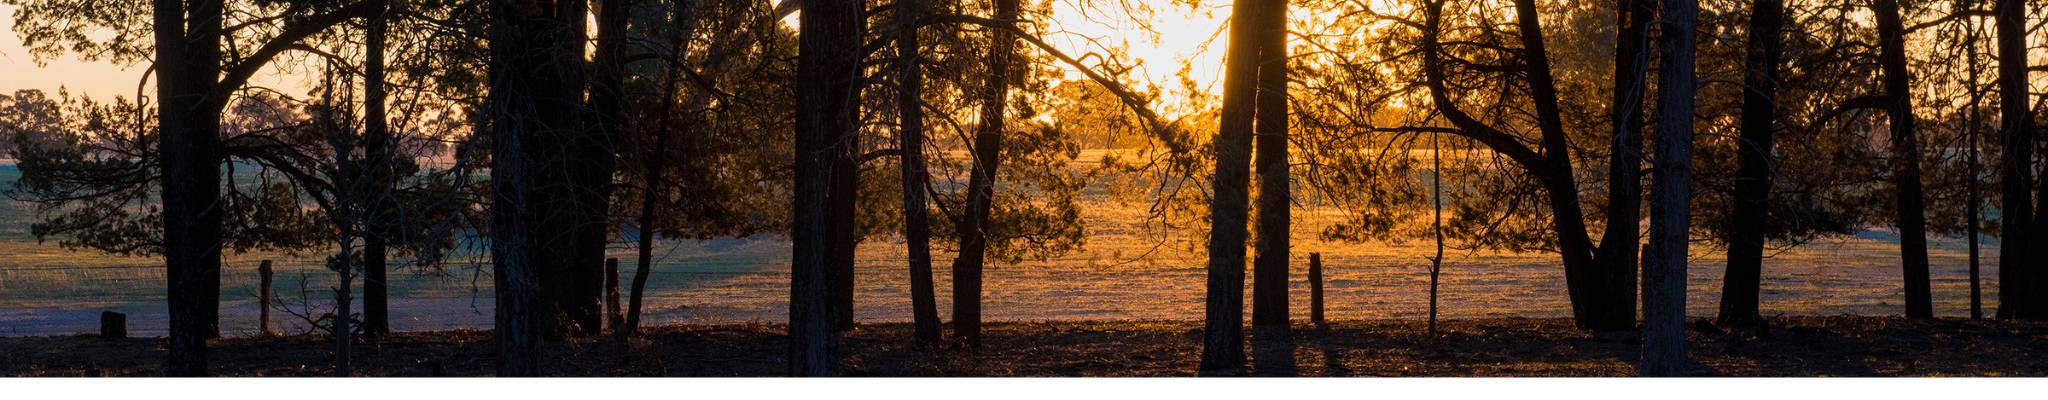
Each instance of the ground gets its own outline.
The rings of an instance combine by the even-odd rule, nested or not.
[[[1635,333],[1589,333],[1574,329],[1568,319],[1513,319],[1447,320],[1438,335],[1429,335],[1419,320],[1338,321],[1325,330],[1298,323],[1291,334],[1254,330],[1248,353],[1253,374],[1295,376],[1632,376],[1640,344]],[[1776,317],[1768,334],[1758,337],[1719,332],[1699,326],[1689,334],[1688,351],[1700,376],[2048,376],[2048,324],[1958,320],[1912,321],[1889,317]],[[923,349],[911,344],[908,324],[863,325],[845,336],[842,373],[858,376],[1191,376],[1199,362],[1200,323],[1196,321],[1104,321],[1092,322],[998,323],[986,327],[983,349]],[[624,350],[608,338],[573,339],[547,348],[550,374],[577,376],[780,376],[786,341],[780,325],[663,326],[649,330]],[[41,376],[119,376],[156,374],[165,352],[162,338],[108,340],[90,336],[0,338],[0,375]],[[405,333],[357,348],[356,374],[372,376],[474,376],[491,374],[494,357],[488,330]],[[214,341],[210,353],[214,373],[227,376],[330,376],[332,343],[320,336],[226,338]]]

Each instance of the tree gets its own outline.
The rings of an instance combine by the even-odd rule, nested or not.
[[[1745,62],[1737,174],[1734,207],[1729,229],[1726,270],[1717,324],[1731,327],[1759,327],[1762,323],[1759,308],[1762,260],[1766,238],[1764,220],[1768,206],[1773,167],[1779,59],[1782,53],[1784,6],[1781,0],[1757,0],[1752,2]]]
[[[1288,62],[1287,0],[1264,0],[1255,12],[1260,19],[1255,41],[1259,49],[1258,80],[1256,94],[1255,138],[1256,164],[1259,185],[1256,243],[1253,264],[1253,325],[1286,327],[1288,323],[1288,283],[1290,214],[1291,210],[1288,146]]]
[[[896,41],[899,73],[897,106],[899,131],[900,171],[903,196],[903,233],[905,240],[913,309],[914,339],[919,345],[934,346],[940,341],[940,325],[935,298],[930,245],[930,219],[925,194],[930,180],[924,157],[925,141],[923,103],[923,76],[918,21],[926,12],[924,2],[920,0],[898,0],[896,14]]]
[[[1009,30],[993,30],[988,53],[986,83],[981,94],[980,124],[973,139],[972,150],[974,160],[970,174],[964,215],[959,226],[959,253],[953,264],[953,299],[954,337],[970,347],[980,346],[982,280],[989,241],[988,227],[1004,142],[1006,109],[1009,101],[1009,85],[1013,75],[1012,67],[1017,58],[1015,34]],[[1015,24],[1019,16],[1019,0],[995,0],[992,19],[999,23]]]
[[[2019,0],[1999,0],[1995,11],[1999,76],[1997,80],[2000,93],[2000,131],[2003,139],[2000,164],[2001,198],[1999,205],[2001,222],[1999,272],[2000,305],[1996,316],[2002,319],[2040,319],[2048,316],[2048,310],[2033,310],[2028,302],[2030,277],[2039,256],[2029,249],[2038,241],[2032,224],[2036,217],[2030,203],[2034,141],[2029,104],[2026,34],[2026,2]]]
[[[618,162],[617,142],[627,124],[625,95],[627,30],[631,0],[592,0],[596,5],[597,37],[586,103],[585,132],[576,136],[569,165],[575,185],[572,190],[575,196],[574,261],[566,267],[572,271],[570,296],[564,309],[570,316],[577,334],[596,334],[603,325],[603,265],[610,231],[613,178]]]
[[[218,94],[223,15],[221,1],[199,1],[155,0],[154,11],[159,107],[158,121],[163,174],[162,197],[164,217],[166,275],[169,279],[170,341],[166,375],[198,376],[207,374],[206,339],[217,335],[220,256],[220,209],[217,204],[220,177],[214,171],[222,161],[218,148],[219,111],[226,101]]]
[[[374,187],[391,188],[394,179],[392,141],[387,125],[385,75],[385,53],[389,20],[393,13],[387,0],[367,0],[372,9],[365,31],[363,73],[363,136],[365,181]],[[376,196],[367,200],[365,215],[371,221],[363,237],[362,255],[363,283],[363,332],[370,339],[380,338],[390,333],[388,310],[387,251],[389,236],[394,234],[389,222],[393,216],[390,196]]]
[[[539,343],[546,334],[563,331],[557,316],[563,316],[576,278],[569,272],[577,260],[569,253],[574,241],[552,230],[574,225],[571,174],[564,167],[578,127],[583,89],[584,8],[582,1],[562,1],[543,9],[538,2],[522,2],[495,2],[491,5],[489,119],[492,162],[491,238],[496,314],[494,329],[499,356],[498,373],[502,376],[536,376],[541,374]]]
[[[1917,319],[1933,319],[1926,244],[1925,200],[1922,187],[1919,144],[1912,105],[1911,75],[1907,70],[1903,28],[1897,0],[1875,0],[1872,7],[1876,17],[1887,114],[1889,115],[1892,152],[1893,183],[1896,194],[1896,209],[1904,274],[1906,317]]]
[[[1203,353],[1200,369],[1202,375],[1241,375],[1244,371],[1243,311],[1246,227],[1248,210],[1249,172],[1257,103],[1260,54],[1259,38],[1265,21],[1258,17],[1263,4],[1256,0],[1238,0],[1233,3],[1225,62],[1221,118],[1212,144],[1215,155],[1215,170],[1212,180],[1212,196],[1209,207],[1210,219]]]
[[[1641,169],[1643,150],[1644,107],[1649,59],[1650,24],[1656,4],[1649,0],[1616,0],[1616,33],[1609,122],[1611,126],[1605,230],[1596,255],[1598,270],[1588,273],[1602,277],[1593,288],[1606,293],[1600,297],[1574,298],[1574,304],[1585,300],[1587,312],[1575,314],[1581,327],[1609,330],[1626,329],[1633,326],[1641,233],[1642,195]]]
[[[796,85],[795,190],[793,213],[789,372],[794,376],[828,376],[836,370],[832,357],[837,331],[833,311],[832,271],[841,261],[834,231],[840,214],[852,211],[833,206],[830,200],[834,179],[851,173],[835,171],[848,166],[837,161],[847,153],[843,139],[856,134],[858,113],[857,98],[864,22],[862,2],[843,0],[802,0]]]
[[[1420,52],[1423,83],[1431,105],[1449,125],[1451,129],[1403,127],[1389,129],[1395,131],[1442,131],[1471,139],[1502,155],[1537,181],[1544,192],[1557,251],[1561,253],[1575,322],[1582,328],[1597,330],[1618,330],[1632,328],[1634,319],[1634,263],[1613,258],[1630,256],[1625,246],[1595,247],[1590,239],[1579,198],[1570,149],[1538,11],[1533,0],[1515,0],[1517,36],[1523,46],[1514,65],[1487,64],[1455,57],[1452,46],[1475,46],[1471,43],[1448,43],[1440,38],[1447,30],[1442,21],[1443,3],[1427,4],[1423,22],[1413,25],[1422,35]],[[1464,109],[1452,95],[1451,66],[1474,66],[1484,70],[1509,70],[1527,86],[1527,102],[1532,104],[1538,147],[1532,148],[1516,135],[1479,119]],[[1627,191],[1633,187],[1632,158],[1626,155],[1637,145],[1626,139],[1616,139],[1617,159],[1609,178],[1616,183],[1614,190]],[[1608,214],[1608,227],[1631,226],[1637,221],[1624,204]],[[1625,104],[1614,107],[1615,117],[1623,120],[1616,126],[1626,126],[1631,108]],[[1639,90],[1628,82],[1619,82],[1615,90]],[[1635,195],[1626,195],[1622,204],[1637,201]],[[1632,247],[1634,241],[1609,238]],[[1618,128],[1617,137],[1632,131]],[[1485,52],[1498,48],[1479,45]],[[1628,92],[1616,96],[1628,99]]]
[[[1697,0],[1666,0],[1662,3],[1659,41],[1661,66],[1658,73],[1657,130],[1648,244],[1644,254],[1644,351],[1640,373],[1645,376],[1674,376],[1684,374],[1685,289],[1690,211],[1689,200],[1692,190],[1691,143],[1693,135],[1695,76],[1695,25],[1699,6]]]

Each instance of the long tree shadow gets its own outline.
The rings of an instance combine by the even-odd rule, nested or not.
[[[1295,354],[1296,346],[1295,335],[1289,326],[1261,326],[1254,327],[1250,342],[1252,350],[1252,376],[1277,377],[1289,377],[1299,375],[1299,369]]]

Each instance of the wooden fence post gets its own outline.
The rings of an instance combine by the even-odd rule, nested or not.
[[[126,314],[110,311],[103,311],[101,315],[101,332],[100,334],[103,339],[123,339],[127,337],[126,320]]]
[[[259,289],[259,334],[267,336],[272,334],[271,317],[270,307],[273,303],[273,294],[272,285],[274,273],[272,260],[262,260],[258,270],[260,278]]]
[[[618,273],[618,258],[607,258],[605,264],[605,291],[606,321],[615,331],[623,325],[624,318],[620,311],[620,295]]]
[[[1310,253],[1309,270],[1308,274],[1311,285],[1311,320],[1319,329],[1328,327],[1325,319],[1322,265],[1320,253]]]

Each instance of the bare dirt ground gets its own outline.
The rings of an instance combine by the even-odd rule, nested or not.
[[[1254,331],[1248,351],[1254,375],[1303,376],[1631,376],[1640,345],[1636,333],[1587,333],[1560,319],[1477,319],[1446,321],[1438,335],[1427,335],[1420,320],[1339,321],[1325,330],[1297,324],[1291,334]],[[2048,376],[2048,323],[1843,317],[1777,317],[1768,335],[1756,337],[1696,329],[1689,334],[1688,353],[1697,363],[1695,374],[1711,376]],[[845,335],[842,372],[857,376],[1194,376],[1200,350],[1199,321],[1103,321],[990,324],[981,349],[913,347],[908,324],[864,325]],[[574,339],[547,347],[550,374],[568,376],[780,376],[786,341],[781,328],[773,324],[655,327],[623,348],[607,338]],[[0,338],[0,376],[144,376],[156,374],[165,352],[162,339],[105,340],[90,336]],[[412,332],[356,347],[356,374],[370,376],[490,376],[495,358],[489,331]],[[229,338],[214,341],[210,352],[214,373],[225,376],[331,376],[333,343],[320,336]]]

